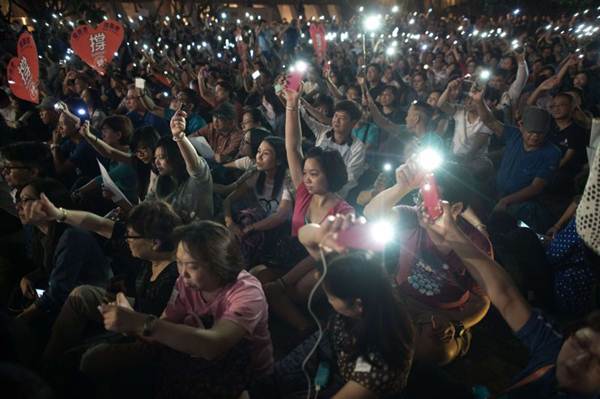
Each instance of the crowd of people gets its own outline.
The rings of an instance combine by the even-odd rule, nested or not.
[[[595,398],[600,396],[600,32],[600,7],[550,16],[530,15],[518,9],[504,15],[469,16],[450,13],[360,9],[350,18],[305,18],[289,21],[268,21],[257,15],[236,16],[221,10],[195,15],[113,15],[125,27],[124,41],[103,76],[81,61],[69,47],[68,38],[74,26],[102,21],[102,9],[77,17],[54,13],[29,19],[29,26],[3,21],[0,66],[0,235],[0,379],[29,397],[313,398]],[[482,383],[451,378],[443,370],[469,354],[480,321],[501,318],[528,350],[527,366],[503,389],[492,394]],[[5,72],[20,32],[31,30],[39,52],[41,101],[34,105],[11,94]],[[323,25],[327,47],[323,55],[314,49],[313,24]]]

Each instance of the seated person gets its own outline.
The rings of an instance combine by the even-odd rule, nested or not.
[[[155,191],[148,193],[146,200],[160,199],[170,204],[185,223],[195,220],[210,219],[213,215],[213,198],[212,179],[207,162],[201,157],[197,153],[191,142],[185,134],[186,118],[184,111],[178,111],[171,121],[172,137],[163,137],[157,142],[155,150],[155,163],[159,176],[156,183]]]
[[[133,130],[131,122],[127,117],[120,115],[106,117],[100,124],[100,129],[102,133],[102,141],[108,146],[117,150],[122,153],[129,153],[129,143]],[[111,159],[107,170],[108,174],[116,185],[131,203],[136,203],[138,198],[137,177],[136,172],[129,162],[120,162]],[[91,194],[100,192],[103,184],[103,180],[102,176],[97,176],[73,193],[77,197],[84,197]],[[90,132],[90,124],[86,121],[80,129],[79,134],[94,148],[103,144],[96,144],[100,140]]]
[[[179,109],[183,110],[188,115],[187,119],[186,134],[189,134],[206,126],[206,121],[197,112],[199,101],[198,95],[192,89],[184,89],[177,94],[174,106],[176,110]],[[161,107],[154,103],[150,97],[146,95],[140,97],[143,106],[153,114],[162,118],[168,121],[173,117],[176,111],[168,107]]]
[[[132,256],[146,261],[137,273],[135,291],[130,299],[136,311],[160,316],[166,306],[178,275],[175,259],[175,248],[170,237],[175,229],[182,221],[168,205],[159,201],[144,202],[130,210],[126,223],[113,221],[87,212],[57,208],[47,197],[42,197],[33,208],[37,218],[52,221],[65,217],[63,223],[94,232],[112,241],[126,241]],[[86,285],[77,287],[70,293],[53,326],[52,334],[44,353],[44,358],[46,363],[58,360],[67,350],[81,344],[87,325],[93,322],[100,324],[102,320],[97,308],[107,298],[114,300],[114,293],[110,293],[103,287]]]
[[[70,188],[77,180],[78,184],[86,182],[90,179],[100,174],[97,161],[98,155],[94,150],[78,132],[80,125],[80,119],[69,112],[64,103],[61,103],[61,113],[59,119],[59,127],[54,131],[50,147],[51,147],[57,177]]]
[[[51,177],[55,177],[54,165],[52,155],[47,145],[43,143],[33,142],[16,142],[0,148],[1,170],[2,177],[13,193],[15,197],[18,190],[22,188],[36,178]]]
[[[510,399],[523,398],[596,398],[600,391],[600,368],[597,363],[600,358],[600,315],[598,311],[592,313],[565,337],[556,331],[541,311],[532,309],[503,268],[478,248],[457,224],[452,215],[451,205],[442,202],[443,215],[435,221],[422,214],[421,223],[430,235],[434,236],[439,244],[450,246],[458,258],[463,259],[466,269],[488,296],[516,336],[529,350],[529,360],[526,368],[513,379],[514,383],[502,392],[502,396]]]
[[[400,394],[405,387],[415,349],[415,330],[409,315],[394,293],[386,272],[378,258],[361,250],[347,254],[328,256],[325,264],[320,266],[321,272],[326,266],[326,273],[322,285],[328,300],[335,312],[330,316],[317,352],[310,360],[307,366],[311,379],[320,363],[328,363],[332,371],[328,384],[320,389],[323,397],[367,399],[381,397],[391,397]],[[275,365],[275,377],[281,396],[306,390],[306,381],[302,376],[300,363],[307,355],[316,340],[317,333],[305,341]],[[345,225],[350,226],[348,217],[332,217],[333,221],[328,219],[321,225],[309,224],[302,227],[299,233],[300,239],[315,260],[321,260],[320,246],[327,248],[332,244],[332,249],[343,250],[331,237]]]
[[[180,227],[173,238],[178,243],[176,254],[180,274],[171,298],[161,317],[135,311],[122,294],[118,294],[116,303],[102,305],[100,309],[106,330],[138,336],[143,338],[132,343],[95,346],[83,355],[81,370],[105,389],[114,389],[113,394],[122,394],[135,382],[141,384],[134,390],[140,394],[146,388],[155,396],[189,398],[195,397],[224,398],[237,398],[249,385],[253,378],[259,378],[271,374],[273,367],[273,351],[268,325],[267,303],[259,281],[244,270],[241,254],[235,238],[225,227],[214,222],[204,221]],[[138,371],[146,371],[143,381],[135,381],[130,377]],[[148,375],[161,376],[148,382]]]
[[[358,105],[348,100],[342,100],[335,105],[334,110],[334,114],[331,120],[331,125],[325,125],[312,118],[308,115],[303,107],[300,108],[302,117],[314,134],[316,138],[315,145],[321,148],[337,150],[341,155],[346,167],[346,172],[348,176],[348,181],[339,192],[340,196],[346,197],[352,188],[358,184],[358,180],[366,168],[366,147],[363,142],[352,137],[352,132],[355,125],[361,118],[362,114]]]
[[[264,138],[271,135],[269,131],[261,128],[252,128],[245,132],[240,145],[238,156],[236,159],[223,165],[225,167],[238,169],[246,171],[255,167],[256,156],[258,149]]]
[[[414,206],[396,205],[402,198],[422,185],[424,173],[412,160],[396,170],[396,184],[377,195],[365,208],[365,215],[369,221],[381,219],[394,223],[396,232],[402,239],[394,280],[407,303],[408,308],[419,331],[416,358],[423,363],[446,364],[467,351],[470,341],[469,329],[483,319],[489,307],[489,301],[480,291],[472,278],[466,274],[464,262],[456,256],[451,247],[439,245],[418,223],[418,208]],[[492,247],[485,234],[478,230],[480,223],[472,224],[471,217],[462,217],[476,194],[473,190],[473,178],[466,169],[455,163],[447,162],[434,172],[440,196],[452,204],[452,214],[465,233],[472,237],[480,248],[488,254],[492,254]]]
[[[31,303],[18,317],[30,323],[40,320],[47,322],[52,321],[61,308],[71,291],[77,286],[87,284],[102,287],[106,286],[112,273],[109,264],[95,238],[89,233],[80,229],[62,224],[63,218],[51,221],[37,218],[32,209],[37,201],[44,197],[61,207],[71,207],[68,191],[56,180],[45,178],[32,181],[20,190],[17,202],[18,215],[22,223],[35,226],[32,241],[32,257],[39,267],[21,279],[20,288],[23,297]],[[39,295],[37,289],[44,289],[43,293]]]
[[[221,164],[231,161],[239,149],[241,140],[243,136],[241,131],[237,128],[237,122],[235,116],[235,108],[229,103],[222,103],[212,113],[212,122],[200,129],[195,131],[188,136],[192,137],[201,136],[205,138],[212,149],[214,153],[214,162]]]
[[[550,127],[551,117],[547,112],[539,108],[529,107],[524,110],[521,128],[505,126],[494,117],[483,100],[483,91],[472,91],[470,94],[477,108],[478,113],[485,124],[499,137],[503,139],[506,145],[500,166],[496,178],[496,193],[498,200],[495,207],[498,210],[506,210],[518,219],[523,221],[538,232],[545,232],[550,225],[548,217],[544,215],[544,209],[535,202],[553,176],[559,164],[561,155],[559,149],[553,144],[546,140]]]
[[[131,121],[135,130],[146,126],[151,126],[157,130],[162,136],[167,135],[169,131],[169,124],[162,116],[158,116],[146,110],[146,109],[142,101],[142,96],[138,89],[134,85],[130,85],[128,88],[126,97],[124,99],[128,113],[126,115]]]
[[[283,232],[281,228],[290,219],[293,205],[291,182],[287,173],[287,163],[284,140],[275,136],[267,136],[260,144],[256,157],[256,169],[224,200],[225,222],[226,226],[241,240],[243,255],[249,267],[264,263],[269,251]],[[239,207],[240,201],[244,204],[244,208]],[[235,211],[233,206],[238,206]]]

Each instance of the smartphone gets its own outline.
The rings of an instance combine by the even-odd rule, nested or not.
[[[364,223],[362,224],[356,224],[345,230],[338,232],[338,237],[337,242],[345,247],[350,248],[374,251],[382,251],[385,247],[385,241],[376,239],[373,229],[373,224]]]
[[[258,71],[254,71],[251,75],[254,80],[255,80],[261,75],[260,72],[261,71],[256,70]]]
[[[145,80],[142,78],[135,78],[135,87],[141,90],[144,90],[145,88]]]
[[[45,290],[41,289],[35,289],[36,293],[38,297],[42,297],[44,294]]]
[[[287,82],[286,87],[290,90],[296,91],[297,92],[299,91],[301,82],[302,82],[303,74],[304,73],[296,71],[291,73],[290,73],[287,78]]]
[[[440,199],[438,187],[433,173],[428,173],[425,178],[420,190],[425,210],[431,219],[435,220],[441,216],[443,212]]]

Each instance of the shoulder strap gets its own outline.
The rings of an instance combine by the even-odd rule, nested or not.
[[[536,381],[542,377],[550,370],[555,367],[553,363],[549,365],[543,366],[511,386],[506,389],[499,394],[492,397],[492,399],[496,399],[500,397],[500,396]]]

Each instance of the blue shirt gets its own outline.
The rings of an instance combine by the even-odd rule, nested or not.
[[[503,157],[496,178],[496,183],[498,195],[502,197],[516,192],[530,185],[536,177],[549,181],[553,174],[558,167],[561,157],[561,153],[559,149],[548,140],[539,148],[529,151],[525,151],[523,140],[519,129],[512,126],[504,126],[503,137],[506,144]]]
[[[206,121],[199,114],[193,113],[186,118],[186,125],[185,134],[189,134],[198,130],[207,125]],[[169,108],[165,108],[164,113],[164,119],[169,122],[175,113],[175,111]]]
[[[146,112],[142,115],[134,111],[133,111],[126,114],[126,115],[132,122],[134,129],[136,130],[142,127],[149,126],[154,127],[158,131],[161,136],[164,136],[170,134],[170,130],[168,122],[164,119],[149,112]]]
[[[524,370],[515,377],[513,383],[516,383],[532,374],[537,370],[545,366],[556,364],[556,361],[564,340],[562,335],[556,331],[539,310],[533,310],[529,319],[521,329],[516,332],[516,337],[529,349],[529,358],[528,363]],[[558,388],[558,382],[556,376],[556,371],[553,367],[545,373],[542,377],[521,387],[511,391],[500,397],[503,398],[517,399],[524,398],[547,398],[582,399],[586,398],[593,399],[598,396],[587,396],[561,391]]]
[[[98,175],[100,173],[97,161],[97,157],[101,162],[105,163],[105,159],[99,156],[92,146],[86,141],[82,139],[77,144],[68,139],[61,143],[60,150],[64,158],[71,162],[76,168],[76,173],[77,177],[86,177],[91,178]]]

